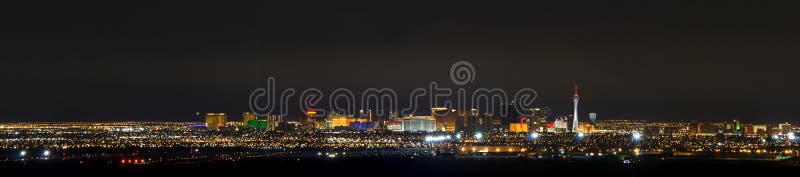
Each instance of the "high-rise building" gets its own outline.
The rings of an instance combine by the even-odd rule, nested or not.
[[[518,123],[520,120],[520,115],[516,108],[517,106],[516,100],[513,100],[509,103],[503,104],[502,107],[503,111],[507,112],[504,118],[502,114],[499,114],[502,121],[501,123],[503,128],[509,127],[511,123]]]
[[[354,118],[350,118],[346,116],[339,116],[335,117],[332,117],[332,127],[345,127],[349,126],[351,122],[356,122],[353,120],[355,120]]]
[[[542,114],[542,109],[540,108],[532,108],[533,116],[528,122],[529,130],[532,131],[544,132],[547,127],[547,121],[546,116]]]
[[[503,103],[500,107],[500,112],[496,112],[493,114],[496,119],[500,120],[500,126],[496,127],[492,127],[495,128],[499,131],[508,131],[509,125],[512,123],[518,123],[520,118],[519,112],[517,112],[517,101],[515,100],[511,100],[511,102],[505,103]],[[506,114],[504,115],[501,113],[505,112]],[[498,111],[496,110],[491,110],[494,111]]]
[[[410,117],[404,118],[402,126],[403,127],[403,131],[435,131],[436,129],[436,119],[431,116],[412,116],[414,117]]]
[[[782,131],[780,132],[786,134],[791,132],[792,130],[792,126],[787,121],[786,123],[780,124],[779,125],[779,129]]]
[[[317,128],[318,127],[316,118],[317,112],[314,110],[308,110],[304,112],[306,117],[305,119],[301,119],[301,124],[302,129],[308,130],[312,130]]]
[[[751,135],[755,134],[755,130],[753,125],[751,124],[744,124],[743,126],[742,124],[742,129],[745,134]]]
[[[753,125],[753,130],[755,134],[764,135],[770,133],[766,130],[768,130],[766,125]]]
[[[242,125],[240,126],[247,126],[247,125],[250,120],[254,120],[256,119],[256,115],[254,113],[250,112],[244,112],[242,115]]]
[[[565,116],[564,117],[556,119],[554,122],[554,131],[557,132],[565,132],[569,131],[567,123],[569,122],[565,121],[569,118]]]
[[[589,118],[592,124],[596,124],[597,114],[598,113],[589,113]]]
[[[447,129],[446,131],[468,132],[472,132],[478,130],[483,130],[483,126],[486,122],[483,118],[479,116],[479,112],[478,109],[471,109],[466,111],[458,110],[452,110],[447,116],[447,118],[453,118],[449,116],[454,116],[455,120],[455,126],[451,127],[455,129]],[[438,119],[437,117],[437,121],[441,121]],[[438,126],[437,129],[441,129]]]
[[[595,130],[595,128],[593,124],[585,123],[581,123],[579,126],[578,132],[589,133],[593,133]]]
[[[454,131],[458,128],[455,127],[463,127],[465,122],[463,121],[457,121],[458,114],[456,110],[444,107],[432,107],[431,110],[431,116],[436,119],[436,129],[443,131]]]
[[[578,117],[578,105],[579,101],[578,86],[576,83],[574,86],[574,94],[572,99],[574,104],[573,120],[571,132],[577,132],[578,128],[578,122],[579,124]]]
[[[330,128],[335,129],[340,129],[348,127],[353,123],[355,122],[362,123],[366,123],[368,119],[359,119],[350,115],[347,115],[335,113],[329,113],[327,119],[329,119],[331,123]]]
[[[473,132],[485,132],[486,130],[487,124],[489,124],[487,119],[486,116],[481,116],[478,109],[470,109],[470,111],[465,113],[464,115],[459,115],[458,120],[460,120],[466,124],[462,127],[456,127],[456,131]]]
[[[689,135],[697,135],[703,133],[703,128],[702,130],[703,124],[698,122],[695,122],[690,124],[689,131],[688,130]]]
[[[206,125],[209,128],[217,129],[218,128],[221,126],[225,126],[225,125],[227,122],[227,115],[224,113],[207,113],[205,117]]]

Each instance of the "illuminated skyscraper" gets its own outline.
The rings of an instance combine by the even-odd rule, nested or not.
[[[331,128],[340,127],[348,127],[352,122],[356,122],[356,118],[351,117],[347,115],[340,114],[334,113],[330,113],[327,118],[331,120]]]
[[[315,117],[317,113],[316,111],[312,110],[308,110],[305,112],[306,118],[304,119],[302,119],[301,124],[303,129],[310,130],[316,129],[319,126],[317,126]]]
[[[574,105],[574,111],[573,115],[572,132],[577,132],[578,128],[578,105],[579,101],[578,86],[576,83],[574,86],[574,91],[573,100],[572,98]]]
[[[244,112],[242,115],[242,126],[247,126],[247,124],[250,120],[254,120],[256,119],[256,115],[254,113],[250,112]]]
[[[227,115],[224,113],[207,113],[205,117],[206,126],[209,128],[211,128],[215,129],[220,127],[221,126],[225,126],[225,125],[227,122]]]
[[[568,117],[566,116],[558,118],[554,121],[554,132],[567,132],[569,131],[568,126]]]
[[[284,121],[282,116],[280,115],[278,115],[270,114],[262,118],[259,119],[264,120],[267,122],[266,129],[269,130],[276,130],[276,129],[279,124],[280,123]]]
[[[457,113],[455,109],[451,109],[444,107],[432,107],[431,110],[432,115],[436,120],[436,128],[437,130],[446,131],[455,131],[458,126],[460,128],[463,127],[464,123],[463,121],[459,121],[457,126],[457,123]]]
[[[779,124],[779,129],[782,131],[780,132],[785,134],[791,132],[792,126],[787,122],[783,124]]]
[[[411,117],[407,117],[403,119],[403,131],[436,131],[436,121],[434,117],[430,116],[415,116]]]
[[[487,120],[486,116],[481,116],[478,109],[469,109],[471,110],[464,115],[458,117],[464,121],[466,125],[464,129],[458,129],[457,127],[456,131],[475,132],[485,132],[487,121]]]
[[[277,125],[282,121],[282,117],[279,115],[268,114],[268,115],[258,118],[259,119],[250,120],[245,123],[246,127],[254,129],[263,130],[276,130]]]
[[[521,118],[519,113],[516,109],[517,105],[516,100],[511,100],[510,102],[502,103],[500,109],[502,110],[495,110],[494,114],[493,115],[495,119],[499,120],[499,125],[497,126],[492,127],[498,130],[496,131],[506,131],[510,130],[508,129],[511,123],[518,123],[520,118]]]
[[[503,125],[505,126],[509,126],[511,123],[515,123],[520,122],[520,115],[516,108],[517,107],[517,103],[516,100],[512,100],[510,104],[505,107],[507,114],[507,116]]]

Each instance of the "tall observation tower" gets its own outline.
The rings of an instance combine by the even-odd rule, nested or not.
[[[574,94],[572,99],[574,103],[573,124],[572,122],[572,132],[577,132],[578,130],[578,105],[579,101],[578,86],[576,83],[574,86]]]

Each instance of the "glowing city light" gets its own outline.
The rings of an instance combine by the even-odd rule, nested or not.
[[[49,150],[45,150],[43,153],[44,156],[49,156],[50,155],[50,151]]]
[[[585,134],[581,132],[582,133],[578,133],[577,135],[579,138],[583,138],[585,135]]]
[[[482,133],[476,133],[475,136],[476,139],[482,139],[483,135]]]
[[[540,133],[535,132],[531,133],[530,137],[533,139],[537,139],[540,135],[538,134]]]
[[[640,140],[642,138],[642,134],[639,132],[633,132],[633,135],[632,136],[634,140]]]
[[[426,136],[424,139],[424,141],[429,142],[438,142],[443,141],[451,138],[448,136]]]
[[[457,134],[456,135],[456,139],[461,139],[462,137],[463,136],[459,133]]]
[[[25,151],[21,151],[20,154],[20,156],[24,156],[28,153]]]
[[[795,134],[796,133],[791,132],[786,134],[787,139],[791,140],[795,140],[797,138]]]

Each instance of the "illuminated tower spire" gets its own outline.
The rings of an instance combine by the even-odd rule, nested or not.
[[[578,90],[578,86],[576,83],[574,86],[574,93],[573,97],[578,98],[579,97]]]
[[[573,121],[572,128],[572,132],[577,132],[578,130],[578,106],[579,100],[578,87],[577,82],[574,86],[574,91],[573,100],[572,98],[574,105]]]

